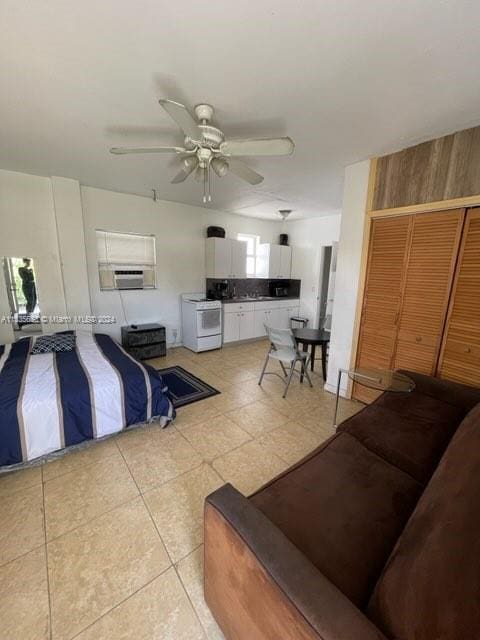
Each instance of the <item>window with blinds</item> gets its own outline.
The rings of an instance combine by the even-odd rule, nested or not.
[[[96,234],[97,256],[99,272],[100,288],[104,290],[119,289],[136,289],[155,288],[155,274],[156,260],[155,237],[151,235],[145,235],[97,230]]]

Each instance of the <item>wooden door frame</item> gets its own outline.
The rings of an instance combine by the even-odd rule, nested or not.
[[[365,211],[363,234],[357,297],[352,342],[352,347],[350,361],[350,368],[354,367],[357,359],[361,324],[361,320],[366,282],[368,259],[370,248],[372,219],[408,215],[461,208],[468,208],[480,206],[480,195],[468,196],[459,198],[380,210],[373,210],[373,201],[377,170],[377,158],[371,159]],[[349,378],[346,397],[351,397],[353,384]],[[440,354],[437,363],[441,363]]]

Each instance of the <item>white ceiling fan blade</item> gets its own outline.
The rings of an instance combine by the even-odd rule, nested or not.
[[[118,148],[111,148],[110,153],[118,155],[130,154],[161,153],[185,153],[186,149],[179,147],[162,147],[140,148],[127,148],[122,147]]]
[[[180,183],[186,180],[186,179],[197,167],[199,162],[197,156],[191,156],[183,160],[183,166],[179,173],[172,179],[171,183],[176,184]]]
[[[171,181],[171,184],[177,184],[182,182],[186,180],[186,178],[190,175],[192,171],[187,171],[183,169],[182,168]]]
[[[249,167],[244,163],[236,159],[228,158],[227,161],[229,167],[229,171],[233,173],[250,184],[255,185],[260,184],[265,178],[259,174]]]
[[[184,105],[170,100],[160,99],[159,103],[182,130],[185,134],[188,137],[192,140],[201,142],[203,139],[203,135],[201,130],[193,118]]]
[[[292,140],[288,137],[280,138],[246,139],[236,139],[228,140],[220,144],[220,150],[222,154],[229,156],[279,156],[292,154],[295,146]]]

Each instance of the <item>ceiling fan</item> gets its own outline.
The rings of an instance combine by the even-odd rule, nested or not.
[[[260,184],[264,178],[237,157],[248,156],[280,156],[293,154],[294,144],[290,137],[247,139],[226,139],[223,132],[210,124],[214,110],[209,104],[199,104],[194,109],[197,123],[184,105],[170,100],[163,99],[158,102],[184,133],[184,147],[168,146],[145,148],[111,148],[110,152],[114,154],[175,153],[181,156],[181,169],[171,182],[175,184],[185,181],[187,177],[195,171],[195,179],[199,182],[203,182],[204,189],[203,202],[211,202],[210,185],[211,169],[220,177],[224,177],[229,171],[252,185]]]

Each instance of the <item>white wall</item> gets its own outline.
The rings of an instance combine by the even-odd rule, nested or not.
[[[204,228],[211,225],[225,227],[227,237],[236,238],[238,233],[244,233],[260,236],[261,243],[278,243],[280,233],[282,233],[282,220],[273,221],[227,213],[213,210],[201,209],[204,216]],[[198,208],[193,209],[198,210]]]
[[[226,230],[227,236],[234,237],[240,232],[260,235],[263,242],[278,240],[282,222],[273,222],[230,214],[187,205],[125,194],[87,187],[81,187],[88,274],[93,315],[113,315],[117,321],[115,325],[103,325],[102,330],[118,338],[122,324],[149,322],[160,322],[167,327],[167,342],[174,343],[174,331],[177,331],[176,342],[181,342],[180,294],[205,290],[205,245],[206,227],[210,225],[223,226]],[[96,229],[115,231],[154,234],[156,238],[157,266],[157,286],[156,290],[132,291],[101,291],[99,286],[95,234]]]
[[[91,312],[86,262],[84,233],[82,217],[82,206],[79,182],[74,180],[54,176],[51,180],[60,258],[64,289],[67,315],[73,318],[89,316]],[[78,330],[91,330],[91,325],[74,322],[69,326]]]
[[[332,330],[329,357],[328,377],[326,388],[335,392],[339,368],[349,368],[351,355],[359,282],[364,224],[370,167],[370,160],[347,166],[345,173],[343,204],[338,252],[336,280],[332,322]],[[347,380],[342,375],[342,393],[346,394]]]
[[[211,224],[225,227],[227,236],[235,237],[238,232],[260,235],[262,242],[277,242],[281,230],[289,234],[293,252],[292,277],[302,279],[302,311],[313,320],[316,314],[321,247],[339,239],[339,215],[287,222],[264,220],[163,201],[87,187],[80,187],[77,181],[60,178],[49,178],[0,170],[0,256],[29,256],[35,259],[41,310],[44,315],[111,315],[117,318],[116,326],[103,325],[101,329],[119,338],[122,324],[160,321],[166,325],[168,341],[172,344],[175,330],[177,343],[181,342],[180,293],[205,290],[205,228]],[[358,287],[364,216],[370,162],[366,161],[347,168],[345,177],[344,206],[341,221],[335,301],[333,315],[328,388],[334,389],[338,367],[349,366]],[[156,236],[157,262],[157,289],[152,291],[99,291],[95,235],[95,229],[152,234]],[[4,283],[0,283],[0,315],[9,313]],[[0,342],[12,340],[11,327],[0,324]],[[58,330],[58,324],[43,328],[49,331]]]
[[[60,264],[51,182],[49,178],[0,170],[0,257],[33,257],[37,279],[37,290],[41,314],[48,316],[66,314],[65,302]],[[10,315],[4,282],[0,291],[0,315]],[[0,343],[13,341],[13,332],[10,326],[0,324]],[[45,325],[44,332],[59,330],[55,325]],[[3,282],[3,272],[0,277]]]
[[[328,246],[339,239],[341,217],[338,213],[330,216],[315,218],[286,221],[283,226],[283,231],[289,235],[289,242],[292,247],[292,278],[301,279],[301,308],[300,313],[308,318],[311,327],[315,327],[318,320],[317,313],[320,279],[321,251],[322,246]]]
[[[48,316],[113,315],[117,320],[116,326],[103,325],[100,329],[119,338],[122,324],[153,321],[161,321],[167,326],[168,340],[173,343],[173,330],[177,331],[177,342],[181,341],[180,293],[205,290],[205,239],[207,225],[224,226],[228,237],[236,237],[237,233],[258,234],[263,242],[276,242],[282,226],[280,221],[268,221],[164,201],[154,203],[152,199],[80,186],[78,181],[57,177],[50,178],[1,170],[0,175],[0,256],[31,256],[35,262],[39,301],[42,314]],[[155,234],[157,253],[157,290],[151,291],[100,292],[96,259],[95,228],[129,232]],[[10,314],[3,275],[0,273],[0,316]],[[14,339],[11,325],[0,323],[0,344]],[[45,332],[63,329],[66,325],[49,324],[43,327]],[[86,329],[88,324],[76,327]]]

